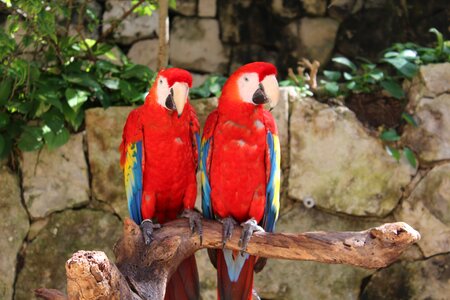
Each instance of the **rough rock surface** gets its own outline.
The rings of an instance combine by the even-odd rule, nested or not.
[[[271,8],[273,13],[278,16],[284,18],[294,18],[298,16],[300,12],[300,1],[293,1],[277,0],[273,0],[271,4]]]
[[[99,108],[90,109],[86,111],[86,128],[89,162],[92,181],[92,192],[95,199],[109,203],[121,218],[128,217],[128,211],[123,178],[123,173],[120,166],[120,154],[118,149],[120,145],[123,128],[127,117],[133,107],[111,107],[107,109]]]
[[[202,130],[204,126],[207,118],[210,113],[217,108],[218,103],[218,99],[214,97],[210,98],[193,100],[190,100],[191,105],[193,106],[195,110],[200,123],[201,128]]]
[[[289,195],[296,199],[304,199],[311,196],[317,205],[327,209],[354,215],[365,216],[383,216],[392,211],[397,204],[402,194],[402,189],[411,181],[411,177],[415,172],[410,165],[402,160],[398,163],[386,152],[379,138],[371,136],[347,107],[332,107],[322,104],[311,98],[306,98],[293,103],[294,107],[290,118],[291,124],[290,130],[291,134]]]
[[[325,0],[302,0],[303,6],[303,7],[307,13],[316,16],[321,16],[325,15],[327,7],[327,1]]]
[[[288,158],[289,149],[288,148],[288,132],[289,110],[290,102],[295,101],[297,94],[294,87],[280,87],[280,100],[277,105],[271,112],[275,119],[277,125],[280,141],[282,166],[287,167],[286,163]]]
[[[211,19],[198,19],[179,17],[175,17],[173,23],[171,32],[169,60],[172,65],[196,71],[226,73],[228,64],[229,52],[228,48],[223,45],[219,38],[219,24],[217,20]]]
[[[121,43],[126,44],[130,44],[139,39],[157,36],[158,26],[158,12],[154,11],[151,16],[140,16],[137,14],[132,14],[123,20],[117,29],[113,33],[115,39]],[[127,11],[132,7],[131,1],[111,0],[107,0],[105,5],[106,9],[103,15],[103,20],[104,24],[103,28],[103,32],[106,32],[110,27],[111,22],[120,18]]]
[[[48,224],[28,246],[25,255],[25,263],[17,278],[15,300],[22,300],[34,299],[33,290],[38,287],[55,288],[64,291],[66,286],[65,269],[65,262],[74,252],[81,249],[90,250],[100,250],[105,252],[110,259],[114,258],[112,251],[112,247],[119,237],[121,233],[121,222],[112,214],[86,209],[76,211],[68,210],[61,213],[57,213],[52,215]]]
[[[410,147],[413,151],[417,153],[420,159],[425,162],[432,162],[446,159],[450,159],[450,94],[443,94],[435,98],[423,98],[419,100],[417,105],[414,110],[413,115],[418,124],[418,127],[407,125],[402,136],[402,142]],[[450,87],[450,80],[448,83]]]
[[[436,256],[424,261],[397,263],[374,274],[365,288],[361,296],[362,300],[383,299],[397,299],[401,300],[414,299],[447,299],[450,294],[450,254]]]
[[[417,243],[426,257],[441,253],[450,252],[450,163],[446,163],[435,167],[421,180],[412,193],[401,205],[395,213],[395,219],[406,222],[421,233],[421,240]]]
[[[180,14],[186,16],[195,16],[197,9],[197,0],[179,0],[177,1],[176,2],[176,6],[175,11]],[[212,1],[210,2],[214,2],[216,1]]]
[[[323,65],[330,59],[335,43],[337,33],[339,26],[338,22],[329,18],[303,18],[300,23],[300,38],[302,46],[302,54],[305,54],[307,58],[318,60]]]
[[[155,70],[157,69],[157,61],[159,46],[157,39],[148,39],[142,40],[137,42],[132,45],[127,55],[134,63],[148,66],[150,69]]]
[[[198,7],[198,15],[201,17],[214,17],[216,14],[216,1],[214,0],[199,0]]]
[[[2,220],[0,223],[0,251],[1,255],[0,264],[0,299],[11,300],[13,293],[13,286],[15,278],[17,253],[21,247],[29,229],[29,222],[27,213],[21,202],[19,180],[18,176],[14,175],[6,166],[0,166],[0,219]]]
[[[420,67],[420,75],[421,79],[428,91],[435,95],[439,95],[443,93],[450,93],[450,63],[443,63],[439,64],[432,64]]]
[[[73,135],[66,144],[57,149],[52,151],[45,148],[42,151],[24,152],[21,166],[23,177],[23,192],[25,203],[32,218],[41,218],[47,216],[53,212],[62,210],[67,208],[78,207],[89,202],[89,183],[87,166],[83,148],[83,133]]]

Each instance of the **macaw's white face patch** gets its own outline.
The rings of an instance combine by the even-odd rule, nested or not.
[[[166,102],[166,101],[170,93],[170,90],[167,79],[163,76],[160,75],[157,79],[158,80],[157,85],[157,103],[163,107],[165,107],[166,109],[170,109],[165,106]]]
[[[256,90],[258,89],[259,85],[259,77],[257,73],[244,73],[239,77],[238,82],[238,86],[239,92],[241,99],[245,102],[254,104],[253,100],[253,96]]]

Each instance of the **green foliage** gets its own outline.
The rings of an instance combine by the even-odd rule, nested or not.
[[[290,77],[288,79],[280,81],[279,84],[281,86],[293,86],[297,88],[297,91],[301,97],[309,97],[313,96],[313,94],[308,83],[307,83],[302,75],[304,74],[294,74],[292,73]]]
[[[346,96],[352,93],[370,93],[383,89],[396,99],[403,99],[405,96],[400,83],[405,79],[410,79],[417,74],[420,65],[424,64],[450,61],[450,41],[444,41],[442,34],[434,28],[429,30],[436,35],[436,48],[430,48],[419,46],[413,43],[395,44],[384,52],[382,57],[379,61],[374,63],[362,58],[358,64],[351,61],[345,57],[336,57],[331,60],[344,69],[343,71],[337,70],[327,70],[323,71],[323,79],[319,82],[329,96]]]
[[[88,5],[71,6],[68,1],[57,1],[47,2],[32,0],[2,1],[9,11],[7,26],[0,30],[0,112],[0,158],[6,156],[16,144],[21,150],[29,151],[38,149],[45,145],[52,150],[68,141],[70,131],[75,131],[79,129],[84,119],[84,109],[96,106],[126,105],[143,102],[151,81],[155,74],[148,67],[131,63],[121,51],[105,42],[84,37],[98,28],[99,20]],[[85,33],[70,37],[68,31],[72,18],[77,15],[83,15],[85,20],[80,31]],[[138,8],[144,13],[150,13],[149,8],[153,10],[152,1],[146,1]]]
[[[225,84],[226,78],[226,77],[218,75],[215,75],[208,77],[202,85],[198,87],[192,88],[190,90],[190,95],[191,99],[203,98],[214,97],[219,97],[223,86]]]
[[[402,154],[413,168],[417,168],[417,160],[413,151],[409,147],[404,147],[402,151],[399,150],[395,144],[400,140],[400,136],[398,134],[395,129],[384,130],[380,135],[380,139],[386,144],[386,150],[388,154],[394,158],[397,162],[400,161]]]

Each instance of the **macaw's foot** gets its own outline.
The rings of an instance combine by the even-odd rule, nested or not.
[[[257,293],[255,289],[252,289],[252,300],[261,300],[261,299]]]
[[[189,224],[191,232],[193,233],[197,232],[200,238],[200,244],[202,244],[202,238],[203,230],[201,221],[202,217],[201,214],[193,210],[187,209],[186,209],[182,212],[181,216],[189,219]]]
[[[162,228],[160,224],[154,224],[151,219],[146,219],[142,221],[140,226],[144,240],[145,244],[148,245],[153,241],[153,233],[154,229]]]
[[[252,218],[243,223],[240,224],[243,228],[243,230],[238,244],[241,248],[242,252],[246,250],[251,237],[253,234],[253,232],[264,232],[263,228],[257,224],[256,220]]]
[[[220,221],[223,225],[222,247],[223,248],[224,248],[227,241],[231,238],[234,227],[238,224],[237,223],[232,217],[228,217],[221,220]]]

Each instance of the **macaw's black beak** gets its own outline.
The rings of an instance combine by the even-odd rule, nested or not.
[[[264,91],[264,87],[260,83],[258,88],[254,93],[252,99],[253,103],[258,104],[264,104],[269,102],[269,100]]]
[[[166,99],[165,104],[165,105],[169,110],[173,110],[176,109],[176,108],[173,96],[173,89],[170,89],[170,93]]]

